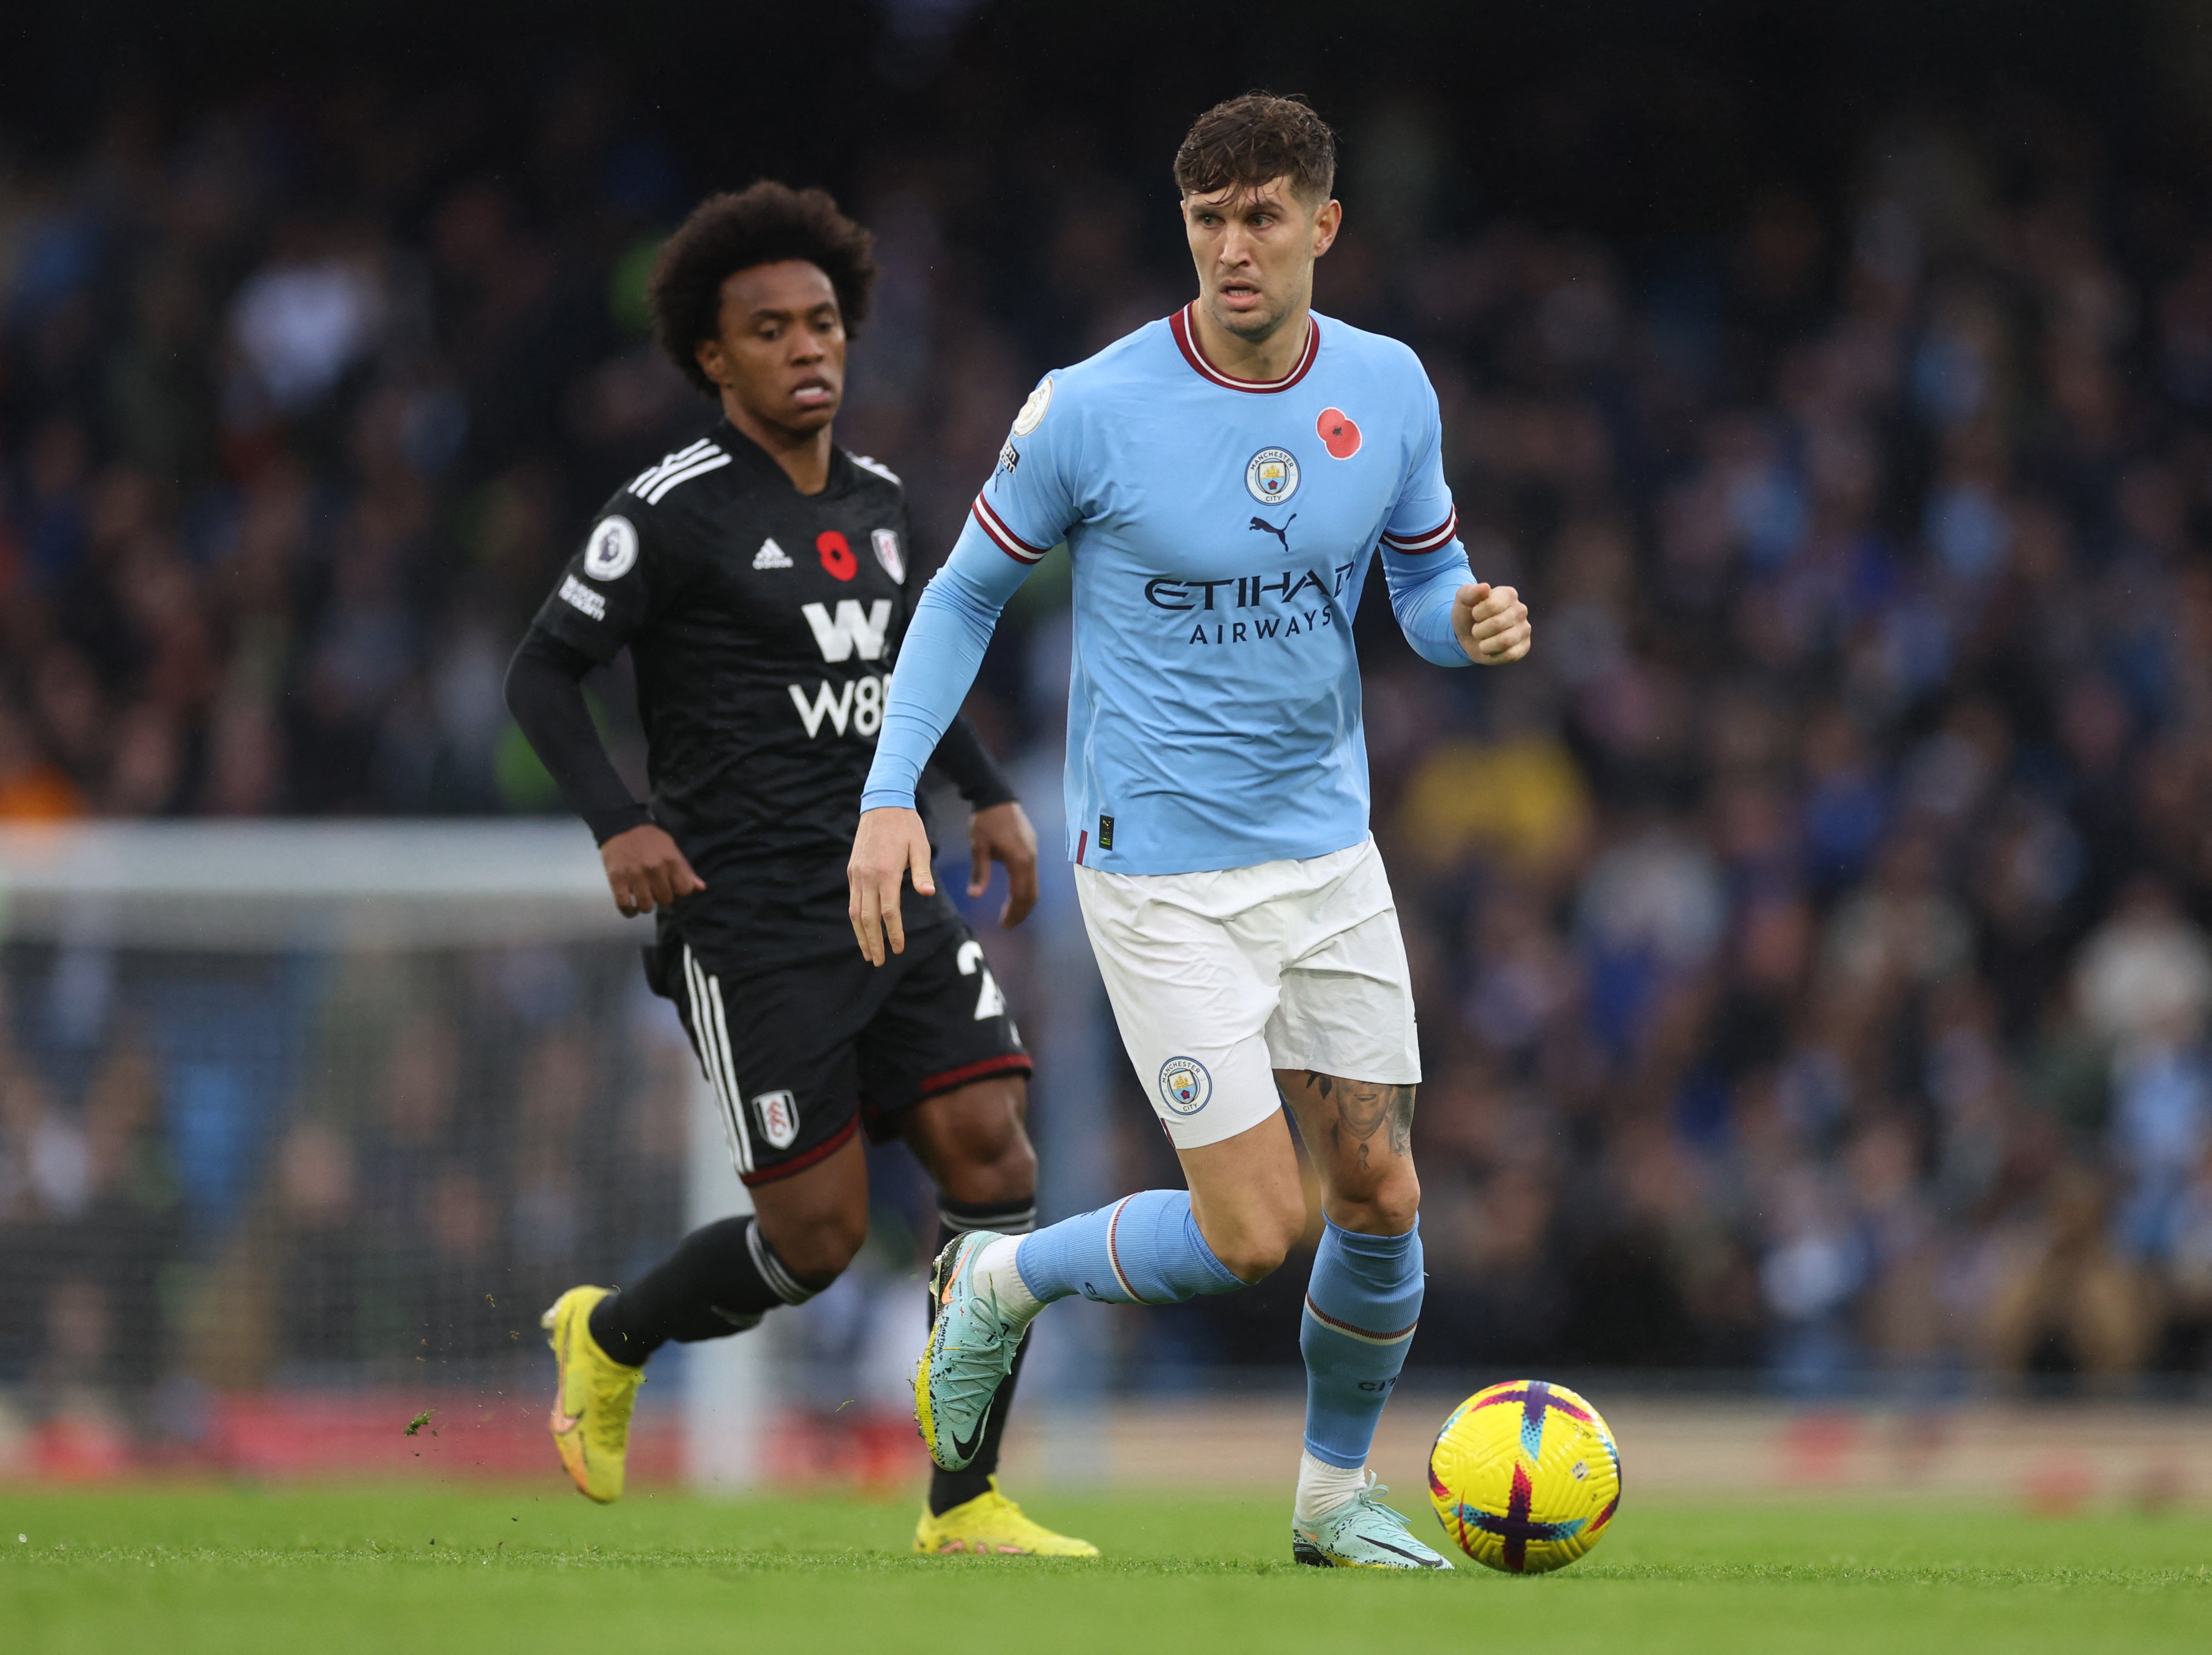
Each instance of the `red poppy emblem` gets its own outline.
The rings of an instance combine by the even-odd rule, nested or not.
[[[857,574],[858,564],[847,539],[842,533],[833,530],[824,531],[817,537],[817,551],[823,568],[839,581],[851,581]]]
[[[1362,440],[1358,427],[1349,416],[1338,409],[1332,407],[1323,410],[1317,421],[1316,432],[1330,455],[1339,460],[1347,459],[1358,451]]]

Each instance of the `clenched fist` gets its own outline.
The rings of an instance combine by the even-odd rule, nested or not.
[[[1455,632],[1468,657],[1477,664],[1492,665],[1511,664],[1525,657],[1530,647],[1533,636],[1527,608],[1513,587],[1476,583],[1461,586],[1455,597],[1452,619]]]

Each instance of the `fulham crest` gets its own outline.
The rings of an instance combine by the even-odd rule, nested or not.
[[[604,518],[592,530],[584,560],[585,573],[597,581],[611,581],[627,573],[635,564],[639,552],[639,537],[634,525],[626,517],[613,515]]]
[[[905,578],[905,567],[897,534],[894,530],[878,528],[872,531],[872,543],[878,561],[894,582],[903,585]]]
[[[763,1137],[773,1148],[781,1149],[789,1148],[798,1137],[800,1123],[793,1093],[787,1088],[757,1094],[753,1100]]]

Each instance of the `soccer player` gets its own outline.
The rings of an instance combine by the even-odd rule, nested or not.
[[[1313,266],[1339,231],[1333,134],[1304,102],[1253,94],[1200,116],[1173,168],[1200,291],[1193,303],[1040,383],[1027,401],[947,562],[921,599],[896,669],[850,864],[850,916],[863,953],[879,965],[905,948],[901,882],[933,890],[926,828],[914,808],[916,776],[963,698],[1002,605],[1047,549],[1065,539],[1073,558],[1075,625],[1066,776],[1070,854],[1085,922],[1127,1052],[1180,1158],[1188,1191],[1151,1190],[1022,1237],[969,1232],[947,1244],[933,1276],[940,1310],[915,1377],[917,1421],[937,1464],[957,1468],[987,1435],[996,1385],[1042,1306],[1066,1295],[1157,1306],[1240,1288],[1278,1267],[1306,1221],[1285,1100],[1320,1172],[1325,1221],[1301,1326],[1310,1391],[1291,1524],[1294,1556],[1314,1566],[1447,1567],[1381,1499],[1365,1464],[1374,1430],[1416,1327],[1424,1286],[1410,1133],[1419,1065],[1407,967],[1390,889],[1371,837],[1352,616],[1378,545],[1396,618],[1415,652],[1441,666],[1516,662],[1530,646],[1528,615],[1514,591],[1472,579],[1442,469],[1438,402],[1410,349],[1310,311]]]
[[[943,1239],[970,1230],[1024,1232],[1034,1222],[1036,1160],[1023,1125],[1030,1061],[978,942],[933,886],[908,898],[901,917],[915,943],[896,971],[878,973],[852,955],[842,876],[892,661],[908,619],[908,512],[898,477],[832,442],[850,328],[864,317],[875,271],[867,233],[823,193],[764,182],[703,203],[662,248],[648,287],[658,343],[689,379],[720,404],[721,419],[616,492],[539,612],[508,673],[508,705],[570,803],[594,832],[615,900],[624,913],[658,913],[647,982],[674,1003],[719,1102],[731,1151],[756,1213],[704,1226],[624,1290],[572,1288],[545,1316],[560,1373],[551,1429],[576,1486],[597,1501],[619,1498],[634,1397],[658,1346],[737,1334],[827,1288],[863,1242],[869,1203],[860,1128],[907,1143],[939,1186]],[[916,1533],[917,1550],[1096,1555],[1094,1547],[1042,1529],[996,1489],[994,1431],[962,1467],[938,1471]],[[995,764],[965,722],[950,718],[930,754],[973,806],[971,894],[981,894],[996,859],[1010,874],[1003,924],[1018,924],[1036,901],[1035,834]],[[634,800],[599,743],[579,681],[627,646],[635,665],[653,794],[650,808]]]

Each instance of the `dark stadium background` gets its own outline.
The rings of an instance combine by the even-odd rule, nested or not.
[[[487,815],[558,809],[496,699],[504,658],[594,505],[702,413],[643,340],[637,283],[653,244],[702,192],[766,174],[827,186],[878,230],[886,276],[839,431],[905,476],[933,566],[1029,385],[1186,296],[1167,161],[1192,112],[1252,85],[1306,93],[1342,132],[1346,238],[1320,271],[1319,306],[1414,343],[1443,397],[1450,472],[1478,569],[1529,592],[1537,655],[1514,675],[1437,675],[1364,613],[1377,822],[1408,920],[1431,1071],[1419,1122],[1431,1291],[1417,1364],[1707,1370],[1817,1394],[1866,1382],[2186,1388],[2212,1373],[2212,5],[965,5],[256,4],[18,7],[0,25],[0,818]],[[90,1385],[141,1409],[180,1370],[224,1384],[376,1364],[392,1330],[435,1321],[454,1361],[498,1357],[509,1331],[455,1324],[479,1276],[532,1293],[650,1254],[654,1163],[622,1192],[554,1180],[568,1251],[536,1251],[505,1131],[531,1119],[521,1078],[423,1164],[465,1249],[398,1309],[284,1317],[248,1351],[185,1325],[189,1280],[296,1190],[399,1188],[398,1127],[240,1149],[234,1203],[198,1217],[165,1109],[160,1042],[124,1021],[91,1057],[54,1034],[56,961],[12,947],[0,1076],[0,1379],[31,1401]],[[1254,1294],[1116,1322],[1104,1349],[1133,1386],[1292,1361],[1297,1265]],[[1037,791],[1054,772],[1065,621],[1048,573],[1010,611],[973,711]],[[1061,1137],[1045,1194],[1063,1209],[1172,1172],[1109,1038],[1104,1137]],[[426,1222],[402,1194],[316,1210],[294,1284],[335,1304],[386,1234]],[[993,946],[1017,984],[1050,944],[1018,934]],[[599,985],[546,1041],[590,1042]],[[886,1215],[923,1210],[888,1158]],[[1039,1136],[1054,1155],[1049,1043]],[[561,1117],[583,1158],[592,1104]]]

